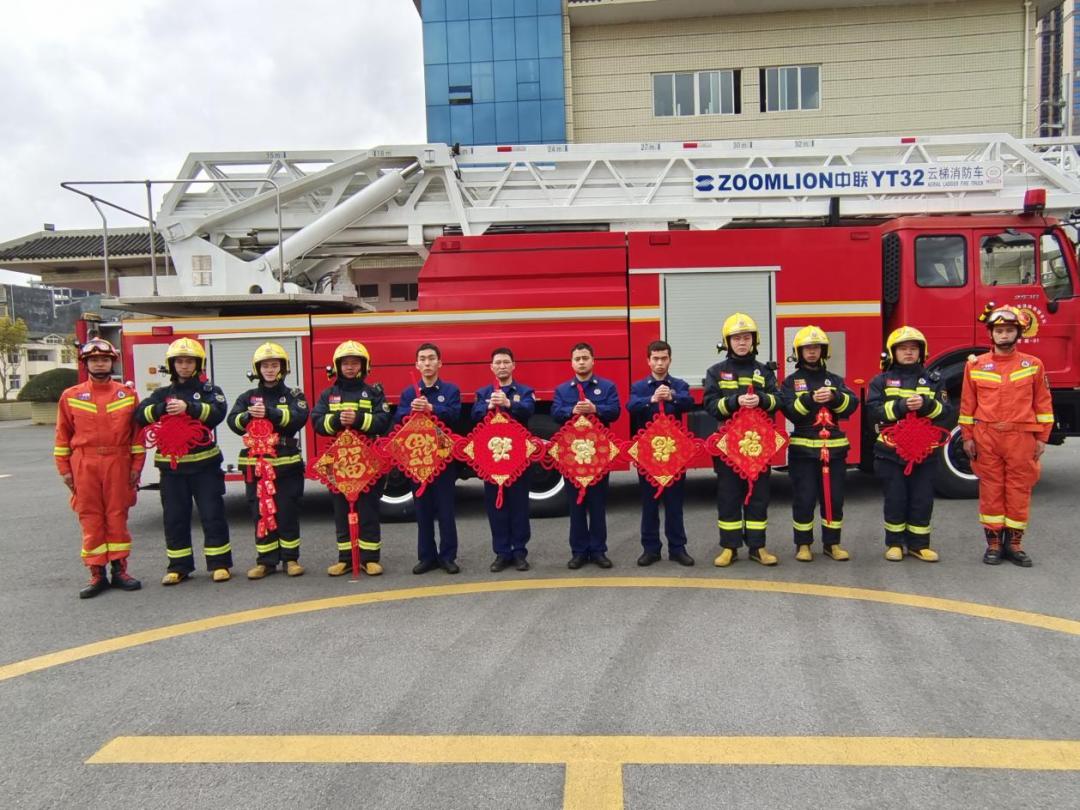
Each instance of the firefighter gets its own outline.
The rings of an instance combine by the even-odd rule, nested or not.
[[[761,408],[767,415],[775,413],[780,404],[775,374],[770,367],[756,359],[759,342],[758,326],[748,314],[737,312],[727,318],[722,325],[722,343],[716,348],[727,353],[727,358],[706,370],[703,403],[706,412],[723,424],[740,408]],[[762,471],[753,486],[749,502],[744,504],[749,484],[718,458],[713,461],[718,481],[717,507],[721,552],[713,561],[716,567],[728,567],[738,559],[738,549],[745,543],[749,550],[749,558],[765,566],[777,565],[779,559],[766,548],[767,513],[770,495],[769,468]]]
[[[305,570],[299,562],[300,548],[299,505],[303,494],[305,467],[298,438],[309,416],[308,405],[302,389],[286,387],[285,379],[289,372],[289,357],[284,348],[272,341],[259,346],[253,355],[252,366],[258,385],[239,396],[227,418],[228,427],[237,435],[244,435],[251,420],[257,418],[268,419],[279,438],[275,456],[267,458],[275,471],[273,500],[276,506],[276,529],[267,531],[260,540],[256,529],[256,565],[247,572],[248,579],[260,579],[276,571],[277,565],[283,561],[287,576],[301,576]],[[260,521],[257,477],[254,473],[256,462],[246,446],[240,451],[239,466],[245,473],[246,495],[252,517],[257,527]]]
[[[201,344],[192,338],[179,338],[168,346],[165,357],[171,384],[156,389],[138,405],[136,419],[141,426],[155,425],[166,415],[187,415],[205,427],[208,435],[200,438],[178,459],[174,470],[169,458],[159,451],[155,455],[155,463],[160,473],[160,487],[168,567],[161,584],[171,586],[188,579],[195,569],[191,537],[192,501],[197,505],[203,531],[205,561],[215,583],[231,579],[232,556],[224,505],[225,479],[221,465],[222,455],[211,430],[225,418],[228,404],[222,390],[208,381],[205,374],[206,354]]]
[[[1040,473],[1040,461],[1055,422],[1047,378],[1040,359],[1016,350],[1017,343],[1030,321],[1027,314],[1011,306],[992,309],[985,319],[993,347],[991,351],[970,359],[965,368],[959,420],[965,450],[979,479],[979,521],[983,525],[987,546],[983,559],[986,564],[999,565],[1003,557],[1022,567],[1031,567],[1032,561],[1022,547],[1022,538],[1027,527],[1031,493]]]
[[[492,534],[492,545],[495,557],[489,569],[495,574],[513,565],[518,571],[529,571],[527,544],[531,537],[529,517],[529,471],[527,470],[518,480],[503,489],[502,509],[496,507],[498,487],[490,483],[484,483],[485,506]],[[535,410],[534,388],[513,379],[513,374],[516,367],[512,350],[504,347],[495,349],[491,356],[491,370],[498,382],[476,390],[472,419],[480,423],[492,409],[505,408],[512,418],[527,428],[529,420]]]
[[[80,348],[78,358],[87,368],[88,380],[65,390],[60,396],[53,454],[60,475],[71,493],[71,504],[78,517],[82,534],[82,561],[90,570],[90,581],[79,593],[80,598],[92,598],[110,586],[105,567],[112,566],[112,587],[131,591],[140,589],[141,583],[126,572],[132,542],[127,525],[128,510],[135,502],[137,484],[145,461],[145,450],[138,438],[138,429],[133,418],[137,398],[129,388],[112,380],[113,366],[119,355],[112,344],[101,338],[92,338]]]
[[[412,573],[419,575],[441,568],[448,574],[459,574],[461,569],[456,561],[458,546],[454,499],[457,474],[456,462],[451,461],[429,485],[421,496],[415,495],[418,486],[414,484],[414,499],[417,523],[417,562]],[[460,390],[457,385],[440,379],[441,351],[434,343],[422,343],[416,351],[416,368],[420,375],[420,382],[402,391],[394,418],[399,423],[412,413],[429,412],[451,428],[461,417]],[[439,545],[435,539],[435,526],[438,521]]]
[[[661,559],[661,546],[659,530],[661,501],[665,512],[664,530],[668,545],[668,558],[684,566],[693,566],[695,561],[686,551],[687,539],[683,517],[685,478],[681,477],[663,490],[658,499],[656,489],[643,474],[638,473],[642,508],[640,534],[643,551],[636,562],[640,566],[649,566]],[[662,340],[656,340],[647,345],[647,356],[650,372],[648,376],[632,384],[626,408],[631,416],[631,436],[647,425],[660,411],[663,402],[666,414],[678,417],[690,410],[694,405],[687,382],[669,375],[671,359],[671,345]]]
[[[788,454],[789,473],[792,489],[792,515],[796,560],[807,562],[812,560],[814,506],[819,505],[822,543],[825,554],[834,560],[847,561],[851,556],[841,545],[848,439],[839,426],[839,420],[849,418],[858,408],[858,398],[840,375],[827,369],[830,347],[829,336],[817,326],[810,325],[797,330],[793,342],[795,369],[783,381],[780,395],[783,411],[793,425]],[[827,454],[832,521],[826,519],[822,452]],[[832,425],[828,427],[828,438],[822,438],[821,431],[826,428],[818,424],[821,411],[826,412]]]
[[[332,368],[327,370],[334,382],[322,392],[311,416],[315,432],[331,438],[350,428],[370,437],[386,434],[390,424],[390,409],[380,385],[368,383],[366,379],[371,369],[371,357],[365,346],[357,341],[347,340],[336,347],[332,359]],[[384,572],[380,562],[381,550],[381,526],[379,514],[379,504],[385,485],[385,478],[380,478],[368,491],[359,495],[356,506],[359,516],[359,553],[364,572],[371,577]],[[349,503],[344,495],[332,493],[338,561],[327,568],[330,577],[342,576],[351,570],[351,543],[349,531]]]
[[[885,370],[871,381],[866,404],[867,410],[879,433],[874,445],[874,469],[882,483],[884,495],[885,558],[890,561],[901,561],[906,553],[924,562],[937,562],[940,556],[930,546],[936,452],[914,466],[909,476],[905,474],[906,463],[880,432],[885,427],[896,423],[910,413],[926,417],[939,424],[946,422],[953,410],[943,389],[939,371],[926,371],[924,365],[928,351],[926,338],[918,329],[902,325],[889,334],[882,363]]]
[[[557,386],[554,391],[551,413],[553,420],[560,425],[580,414],[594,415],[602,424],[609,425],[617,419],[621,408],[617,389],[614,382],[593,375],[595,362],[593,349],[590,344],[582,342],[575,345],[571,352],[571,363],[575,377]],[[572,555],[567,567],[576,571],[589,561],[604,569],[611,569],[614,565],[607,556],[606,502],[609,476],[605,475],[602,479],[588,488],[583,500],[579,505],[577,488],[567,479],[565,485],[569,501],[570,523],[569,539]]]

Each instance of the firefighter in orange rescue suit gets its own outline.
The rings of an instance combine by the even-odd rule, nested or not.
[[[90,569],[90,582],[80,591],[79,598],[92,598],[110,586],[105,567],[112,565],[112,587],[131,591],[140,589],[141,583],[126,572],[131,545],[126,516],[136,497],[136,487],[145,459],[145,450],[138,442],[138,428],[133,419],[137,398],[133,391],[111,378],[114,361],[119,358],[116,349],[105,339],[93,338],[80,348],[79,361],[85,364],[89,375],[87,380],[62,392],[58,408],[54,455],[59,473],[72,494],[71,505],[78,516],[82,533],[82,560]]]
[[[1032,561],[1022,548],[1022,539],[1027,526],[1031,493],[1040,473],[1039,463],[1054,424],[1051,397],[1045,371],[1039,358],[1017,351],[1017,342],[1030,323],[1028,315],[1010,305],[991,310],[984,318],[993,346],[991,351],[970,359],[965,368],[959,420],[965,450],[979,479],[979,521],[983,524],[987,546],[983,559],[986,564],[999,565],[1003,557],[1022,567],[1031,567]]]

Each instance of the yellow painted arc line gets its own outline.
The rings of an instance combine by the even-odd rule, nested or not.
[[[146,630],[74,647],[0,666],[0,681],[96,656],[182,636],[259,621],[332,609],[436,597],[579,588],[652,588],[726,590],[835,598],[932,610],[1009,623],[1080,636],[1080,621],[977,603],[915,594],[841,586],[775,581],[712,580],[699,578],[594,577],[585,579],[556,579],[479,582],[358,593],[271,606],[215,616]]]
[[[973,738],[832,736],[670,736],[406,735],[239,735],[217,736],[127,736],[114,738],[87,760],[87,764],[378,763],[413,764],[567,764],[612,781],[611,766],[636,765],[758,765],[791,766],[928,767],[1061,771],[1080,771],[1080,740]]]

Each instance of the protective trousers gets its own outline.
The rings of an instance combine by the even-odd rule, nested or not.
[[[175,473],[165,470],[161,471],[160,489],[169,572],[190,573],[195,570],[191,536],[192,501],[197,506],[203,531],[205,560],[208,570],[231,567],[233,563],[223,499],[225,488],[224,471],[219,467],[209,467],[195,473]]]
[[[135,490],[129,483],[132,456],[124,447],[88,447],[74,449],[71,456],[71,466],[75,489],[71,499],[72,508],[77,514],[82,534],[82,559],[86,566],[104,566],[110,561],[128,557],[131,546],[131,537],[127,527],[128,510],[135,501]]]
[[[496,508],[498,486],[488,483],[484,484],[485,506],[492,535],[492,545],[494,553],[498,556],[507,559],[523,560],[527,558],[527,544],[531,537],[531,530],[529,516],[529,475],[527,473],[512,485],[503,489],[503,503],[501,509]]]
[[[883,511],[885,528],[885,542],[887,546],[906,546],[913,550],[929,547],[934,493],[934,477],[937,460],[934,455],[922,463],[914,465],[911,475],[904,476],[906,462],[875,457],[875,472],[881,481],[884,495]]]
[[[570,525],[569,542],[573,556],[589,557],[607,553],[606,505],[608,488],[608,476],[605,475],[603,479],[587,489],[583,503],[577,504],[578,490],[568,479],[564,479],[564,485],[569,501]]]
[[[639,480],[642,510],[640,529],[641,543],[645,552],[659,555],[661,550],[660,528],[660,505],[664,507],[664,532],[668,545],[669,554],[685,551],[687,540],[684,524],[683,511],[685,487],[685,479],[681,478],[664,489],[660,497],[656,498],[656,488],[643,476],[639,474]]]
[[[356,511],[358,515],[359,539],[358,543],[361,563],[376,562],[380,561],[381,545],[381,523],[379,513],[379,505],[385,486],[385,478],[381,478],[369,490],[358,497],[356,504]],[[336,542],[339,562],[351,563],[351,544],[349,532],[349,504],[345,496],[332,492],[331,497],[334,515]]]
[[[827,547],[840,543],[846,480],[846,458],[832,458],[829,463],[832,521],[826,521],[823,463],[818,459],[789,457],[789,477],[792,488],[792,508],[793,536],[795,545],[811,545],[813,541],[813,526],[815,507],[819,508],[822,544]]]
[[[770,495],[770,470],[766,469],[759,476],[754,484],[749,502],[744,505],[749,484],[720,460],[714,460],[714,468],[717,474],[717,504],[720,545],[725,548],[738,549],[744,542],[750,550],[763,547],[766,541],[767,518]]]
[[[457,475],[455,463],[450,463],[434,481],[430,482],[422,495],[414,498],[418,532],[417,539],[417,557],[420,562],[431,562],[437,559],[443,562],[455,562],[458,548],[454,498]],[[439,543],[437,547],[435,537],[435,526],[438,521]]]
[[[1034,458],[1038,434],[1021,431],[1001,431],[988,424],[976,423],[974,427],[974,439],[976,443],[976,459],[972,461],[972,468],[979,477],[980,523],[991,529],[1009,528],[1023,530],[1027,528],[1032,490],[1040,475],[1040,463]]]
[[[276,567],[281,561],[299,560],[300,544],[299,507],[304,488],[304,477],[302,464],[289,467],[277,468],[274,482],[277,528],[269,531],[261,540],[256,534],[257,564]],[[259,501],[257,493],[258,479],[246,482],[246,496],[252,518],[257,528],[260,519]]]

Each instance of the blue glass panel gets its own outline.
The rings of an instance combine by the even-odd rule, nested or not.
[[[514,6],[515,12],[515,16],[519,17],[537,14],[537,0],[515,0]]]
[[[470,0],[469,5],[469,15],[470,19],[482,19],[491,17],[491,0]]]
[[[512,18],[514,15],[514,0],[492,0],[492,17],[497,18]]]
[[[446,5],[445,0],[423,0],[422,5],[422,14],[424,22],[431,21],[443,21],[446,17]]]
[[[536,17],[517,17],[515,21],[515,33],[516,55],[518,59],[534,59],[538,57],[538,30]]]
[[[518,104],[515,102],[495,103],[497,142],[503,144],[512,144],[518,142]]]
[[[496,134],[495,105],[488,102],[488,104],[473,104],[473,144],[493,144],[497,142]]]
[[[537,0],[537,14],[553,14],[561,16],[562,10],[562,0]],[[427,5],[425,1],[423,6],[426,14]]]
[[[511,61],[494,62],[494,85],[495,101],[500,102],[511,102],[517,100],[517,83],[516,62]]]
[[[546,99],[564,98],[564,84],[563,61],[560,57],[556,59],[539,59],[540,69],[540,97]]]
[[[472,80],[472,72],[470,63],[455,63],[448,66],[448,84],[452,86],[457,86],[470,85]]]
[[[518,143],[537,143],[541,141],[540,101],[535,101],[518,102]]]
[[[541,58],[556,57],[562,58],[563,52],[562,25],[562,16],[540,16],[538,20],[539,55]]]
[[[565,108],[562,100],[546,100],[541,102],[542,139],[543,143],[563,143],[566,137],[565,116]]]
[[[450,123],[450,106],[428,106],[427,111],[427,141],[433,143],[450,143],[451,128]]]
[[[483,102],[491,102],[495,100],[494,74],[494,65],[491,61],[472,64],[472,98],[474,103]]]
[[[448,104],[447,88],[449,83],[447,67],[444,63],[440,65],[429,65],[425,67],[425,93],[427,106]]]
[[[456,143],[469,144],[473,143],[472,110],[472,105],[455,105],[450,107],[450,133],[451,139],[447,143]]]
[[[493,48],[493,56],[495,60],[514,59],[516,57],[514,19],[508,18],[506,19],[493,19],[492,24]]]
[[[469,0],[445,0],[446,12],[446,20],[464,20],[468,19],[469,13]]]
[[[524,59],[517,60],[517,80],[519,83],[530,82],[539,82],[540,78],[539,65],[539,61],[534,59],[528,60]]]
[[[540,98],[540,83],[532,82],[530,83],[518,83],[518,100],[536,100]]]
[[[492,29],[490,20],[474,20],[469,23],[470,33],[470,52],[472,61],[489,61],[493,60],[492,43]]]
[[[423,23],[423,43],[425,64],[447,63],[446,23]]]
[[[469,43],[469,21],[451,22],[446,23],[447,33],[447,62],[470,62]]]

